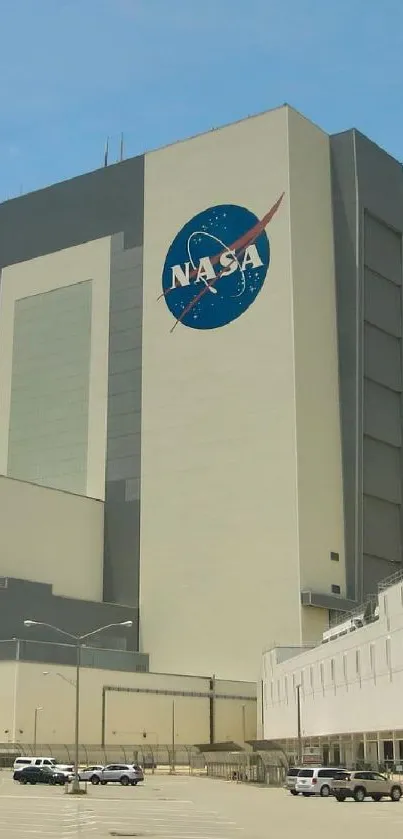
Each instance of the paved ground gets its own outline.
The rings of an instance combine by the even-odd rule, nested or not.
[[[339,839],[345,835],[363,836],[367,839],[377,839],[383,834],[389,839],[401,839],[403,826],[403,803],[395,804],[387,801],[379,803],[370,801],[360,804],[353,802],[338,803],[334,800],[294,798],[283,790],[252,787],[201,778],[167,777],[148,776],[145,784],[134,788],[114,786],[90,788],[88,796],[78,800],[67,797],[61,789],[38,786],[26,788],[13,782],[8,772],[1,772],[0,777],[0,838],[19,839],[78,837],[82,839],[94,839],[115,836],[134,836],[144,839],[264,839],[287,836],[302,839]]]

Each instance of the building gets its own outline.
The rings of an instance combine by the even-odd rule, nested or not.
[[[309,649],[279,648],[265,652],[263,659],[263,694],[262,719],[265,739],[279,739],[290,755],[296,758],[298,751],[298,694],[299,699],[303,753],[311,750],[322,760],[350,765],[360,762],[373,766],[379,764],[403,764],[403,732],[401,710],[401,698],[403,682],[403,574],[399,572],[379,586],[379,597],[370,598],[365,605],[326,632],[323,642]]]
[[[355,130],[332,137],[286,106],[6,202],[0,206],[0,475],[0,573],[3,577],[0,638],[51,644],[56,640],[51,630],[23,628],[24,617],[55,623],[59,616],[68,632],[88,631],[95,625],[133,620],[133,631],[115,629],[98,643],[108,647],[102,667],[120,670],[123,650],[130,654],[133,670],[255,681],[264,644],[313,644],[327,625],[329,611],[349,609],[401,562],[401,286],[402,176],[399,164]]]

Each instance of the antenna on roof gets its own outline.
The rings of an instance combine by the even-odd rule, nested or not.
[[[120,162],[122,162],[124,158],[124,135],[122,131],[121,135],[120,144]]]
[[[107,167],[108,165],[109,145],[109,137],[107,137],[105,146],[104,157],[104,167]]]

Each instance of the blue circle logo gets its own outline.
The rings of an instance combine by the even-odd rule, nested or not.
[[[270,247],[266,227],[278,209],[283,198],[283,194],[261,220],[246,208],[236,205],[219,205],[211,207],[198,214],[185,224],[173,241],[167,253],[162,276],[163,296],[170,311],[175,319],[171,332],[179,324],[196,329],[214,329],[228,324],[240,316],[253,303],[263,286],[270,262]]]

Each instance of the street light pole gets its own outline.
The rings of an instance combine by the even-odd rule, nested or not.
[[[298,762],[300,766],[302,762],[302,745],[301,722],[301,686],[299,683],[296,687],[297,712],[297,728],[298,750]]]
[[[38,712],[42,711],[44,707],[40,706],[35,707],[34,716],[34,725],[33,740],[33,744],[34,756],[36,755],[37,735],[37,728]]]
[[[29,620],[27,618],[24,622],[25,627],[40,626],[48,628],[74,641],[76,652],[76,672],[75,695],[75,727],[74,750],[75,759],[74,762],[74,776],[72,786],[72,793],[80,794],[79,767],[79,735],[80,713],[80,678],[81,650],[83,642],[92,637],[110,628],[117,627],[131,627],[134,622],[130,620],[118,623],[112,623],[98,628],[88,633],[81,635],[75,635],[60,628],[45,622]]]
[[[79,775],[78,771],[79,767],[79,731],[80,709],[80,669],[81,647],[80,640],[77,638],[76,645],[76,675],[75,698],[75,754],[74,767],[75,771],[74,776],[73,790],[76,792],[80,789],[79,784]]]
[[[176,748],[175,725],[176,725],[175,714],[175,699],[173,699],[172,704],[172,757],[171,772],[175,774],[176,768],[176,757],[175,752]]]

